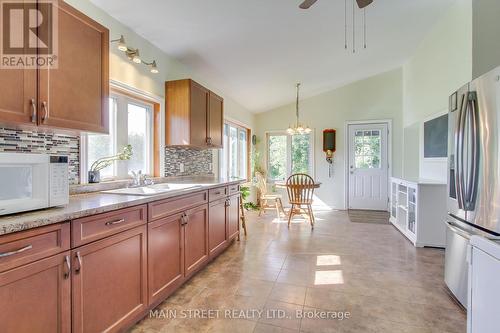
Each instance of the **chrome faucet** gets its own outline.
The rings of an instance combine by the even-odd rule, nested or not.
[[[131,187],[138,187],[142,186],[153,185],[154,183],[155,182],[151,179],[147,178],[147,175],[142,173],[142,170],[140,170],[136,172],[135,171],[131,171],[133,182]]]

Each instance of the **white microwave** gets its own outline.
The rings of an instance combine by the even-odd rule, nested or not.
[[[67,204],[69,200],[68,156],[57,156],[42,154],[6,153],[0,153],[0,215],[10,214],[63,205]]]

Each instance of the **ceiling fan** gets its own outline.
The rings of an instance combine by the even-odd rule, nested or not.
[[[299,7],[302,9],[308,9],[318,1],[316,0],[305,0]],[[356,0],[357,3],[359,8],[362,9],[366,7],[372,3],[374,1],[372,0]]]

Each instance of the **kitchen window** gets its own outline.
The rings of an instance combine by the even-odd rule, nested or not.
[[[250,129],[232,123],[226,122],[224,126],[223,148],[220,154],[220,168],[221,176],[229,178],[235,178],[249,179],[249,143]]]
[[[127,178],[131,171],[136,171],[140,170],[144,173],[151,175],[153,174],[153,112],[154,106],[141,100],[117,93],[113,93],[109,99],[109,135],[88,133],[82,137],[82,143],[85,147],[85,164],[81,166],[88,170],[97,159],[117,154],[124,147],[129,144],[132,145],[133,154],[130,160],[116,162],[101,171],[101,179],[106,180]]]
[[[314,131],[308,134],[294,135],[290,135],[285,132],[273,132],[267,134],[267,167],[268,173],[267,178],[272,181],[285,180],[292,174],[303,173],[313,176],[314,167],[313,162],[313,145]]]

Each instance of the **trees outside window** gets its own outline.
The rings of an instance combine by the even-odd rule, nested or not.
[[[268,180],[284,180],[292,174],[299,173],[303,173],[313,175],[314,166],[313,165],[313,133],[298,135],[289,135],[284,132],[275,132],[267,134],[267,150]]]

